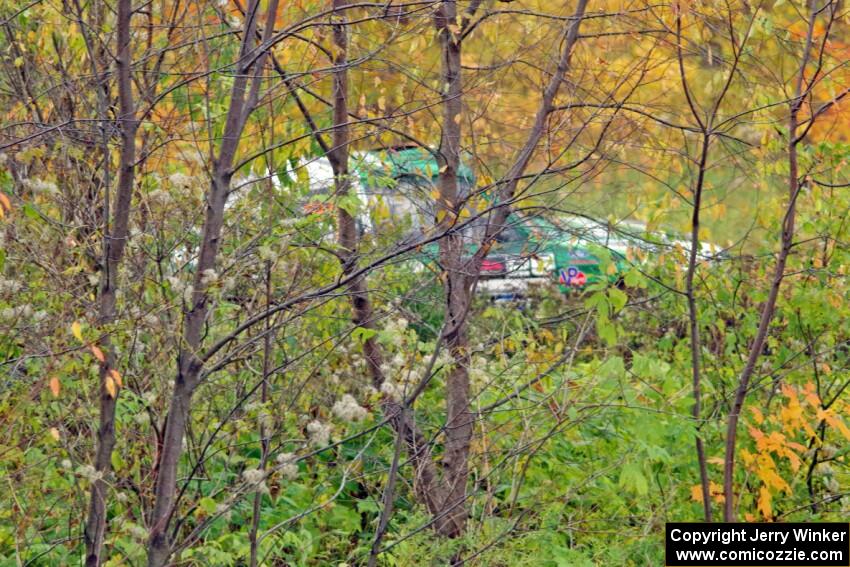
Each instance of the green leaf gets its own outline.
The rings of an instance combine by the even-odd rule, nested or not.
[[[23,207],[23,211],[24,215],[31,219],[40,221],[41,217],[38,212],[33,206],[29,204],[25,204]]]
[[[124,463],[119,452],[117,451],[113,451],[111,457],[111,462],[113,469],[117,472],[124,468]]]
[[[607,317],[609,314],[609,303],[608,296],[602,291],[598,291],[589,296],[585,302],[585,306],[588,308],[593,308],[595,307],[600,317]]]
[[[632,463],[627,463],[621,470],[618,483],[620,487],[635,493],[640,496],[645,496],[648,492],[648,482],[639,465]]]
[[[621,310],[626,304],[628,300],[628,295],[624,292],[616,288],[609,288],[608,293],[610,300],[615,312]]]
[[[348,194],[338,200],[337,203],[339,207],[347,212],[352,216],[357,216],[362,204],[360,200],[356,194]]]
[[[617,333],[615,325],[605,316],[600,316],[597,320],[596,326],[598,335],[611,347],[615,346],[617,339]]]
[[[199,507],[203,510],[208,514],[214,514],[217,506],[216,501],[209,497],[202,497],[199,502]]]
[[[634,288],[642,288],[646,287],[646,279],[640,271],[636,268],[633,268],[627,272],[624,277],[624,282],[627,287]]]
[[[363,343],[370,338],[374,337],[377,333],[377,330],[359,327],[353,331],[352,330],[351,336],[357,341],[362,344]]]
[[[338,504],[334,506],[330,514],[329,521],[329,525],[333,528],[347,534],[353,533],[359,530],[361,518],[359,513],[349,507]]]

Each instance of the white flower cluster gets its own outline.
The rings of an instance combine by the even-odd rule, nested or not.
[[[268,431],[274,429],[274,416],[269,410],[263,409],[257,414],[258,425]]]
[[[125,530],[135,539],[139,541],[144,541],[148,538],[148,534],[147,530],[143,527],[129,521],[125,526]]]
[[[16,280],[0,278],[0,293],[15,293],[21,290],[23,286],[22,283]]]
[[[186,284],[179,278],[175,276],[167,276],[166,279],[170,286],[176,293],[180,293],[186,288]]]
[[[32,319],[36,322],[40,322],[46,319],[49,314],[44,310],[34,311],[31,305],[27,304],[23,304],[18,306],[5,308],[0,311],[0,320],[10,321],[20,319]]]
[[[396,401],[401,401],[404,397],[404,388],[400,385],[390,379],[386,379],[381,385],[381,392],[386,395],[390,398]]]
[[[384,375],[387,376],[399,374],[406,364],[405,356],[401,352],[397,352],[392,358],[383,362],[381,366],[381,370]]]
[[[841,492],[841,486],[835,475],[835,469],[827,462],[819,462],[815,470],[815,473],[823,477],[822,481],[825,489],[832,494],[837,494]],[[822,450],[823,454],[826,458],[829,458],[837,452],[834,447],[825,444]]]
[[[487,362],[483,357],[475,356],[471,360],[468,369],[469,378],[472,385],[478,388],[485,387],[489,379],[487,371]]]
[[[296,478],[299,471],[298,466],[296,461],[297,457],[294,453],[281,453],[276,458],[276,462],[280,465],[278,470],[284,478],[291,480]]]
[[[78,475],[91,481],[92,482],[102,479],[103,475],[102,471],[98,471],[91,465],[86,464],[78,467],[76,471]]]
[[[332,411],[338,418],[344,421],[355,422],[361,421],[368,416],[368,412],[364,407],[360,406],[354,397],[349,394],[345,394],[341,399],[333,404]]]
[[[268,493],[269,489],[265,482],[266,475],[266,471],[259,469],[245,469],[242,474],[243,481],[252,487],[255,492]]]
[[[824,485],[827,491],[832,494],[839,494],[841,491],[841,485],[835,477],[832,476],[825,480]]]
[[[195,288],[191,285],[187,284],[175,276],[170,276],[166,278],[169,283],[173,291],[177,294],[182,294],[183,298],[186,303],[190,303]]]
[[[437,356],[434,367],[435,370],[440,368],[449,369],[453,366],[454,360],[451,354],[448,349],[442,349]]]
[[[384,331],[389,341],[392,345],[400,348],[403,346],[409,322],[405,318],[402,317],[390,320],[386,325]]]
[[[165,206],[171,203],[172,199],[170,193],[160,188],[158,188],[148,193],[146,197],[148,202],[152,205]]]
[[[192,186],[193,182],[193,178],[185,174],[177,172],[169,175],[168,179],[171,185],[177,187],[184,188],[188,188]]]
[[[358,346],[348,346],[342,345],[337,348],[336,353],[344,363],[354,376],[361,375],[366,369],[367,364],[366,359],[362,354],[362,349]],[[332,380],[336,379],[335,382],[339,382],[339,376],[333,375]]]
[[[58,193],[58,188],[56,184],[52,182],[39,179],[25,179],[23,182],[24,185],[36,194],[41,193],[53,194]]]
[[[306,427],[308,438],[313,445],[317,447],[323,447],[329,444],[331,432],[331,425],[325,424],[318,420],[312,420]]]
[[[218,275],[214,269],[206,269],[201,273],[201,277],[200,282],[203,286],[209,286],[215,283],[218,279]]]
[[[257,249],[257,254],[260,259],[264,261],[268,261],[272,263],[276,262],[278,258],[277,252],[273,250],[270,246],[265,245],[261,246]]]

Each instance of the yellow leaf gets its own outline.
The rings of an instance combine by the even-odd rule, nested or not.
[[[49,381],[49,387],[54,397],[59,397],[61,386],[60,382],[57,377],[53,376]]]
[[[83,338],[81,330],[81,326],[79,322],[75,321],[71,326],[71,330],[74,337],[81,341],[83,340]]]
[[[769,490],[766,486],[762,486],[760,489],[757,508],[765,518],[769,519],[772,518],[772,509],[771,504],[772,498]]]
[[[49,432],[51,436],[54,440],[59,441],[60,437],[60,434],[57,428],[53,427],[49,429]]]
[[[119,387],[123,387],[123,383],[122,378],[120,374],[117,370],[113,369],[109,369],[109,374],[118,386]]]
[[[4,208],[7,210],[11,210],[11,205],[10,201],[7,196],[3,193],[0,192],[0,205],[3,205],[0,208]]]
[[[113,379],[109,374],[105,378],[104,386],[110,397],[115,398],[117,393],[116,385]]]
[[[95,358],[101,362],[105,362],[105,357],[102,351],[96,346],[92,344],[91,346],[90,344],[90,349]]]

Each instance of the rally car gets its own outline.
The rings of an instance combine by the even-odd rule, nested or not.
[[[556,214],[542,207],[512,211],[496,236],[496,240],[482,263],[477,289],[495,299],[512,299],[526,295],[532,287],[558,286],[563,293],[580,290],[595,282],[617,280],[632,264],[630,250],[640,249],[647,253],[638,256],[647,257],[665,248],[680,246],[687,250],[689,243],[667,235],[647,232],[644,225],[632,222],[612,224],[576,215]],[[405,147],[352,154],[350,170],[354,172],[353,193],[362,207],[357,220],[362,234],[378,229],[383,222],[391,229],[407,231],[409,239],[425,233],[433,224],[436,212],[434,195],[439,168],[431,151],[416,147]],[[309,177],[309,195],[302,212],[324,211],[333,201],[333,173],[327,158],[319,157],[291,165],[284,175],[293,178]],[[483,219],[478,222],[470,222],[463,232],[470,256],[479,248]],[[469,195],[477,182],[471,169],[463,164],[458,173],[460,195]],[[422,248],[415,261],[428,265],[438,261],[438,245],[432,244]],[[705,243],[700,250],[701,257],[709,257],[716,251]]]

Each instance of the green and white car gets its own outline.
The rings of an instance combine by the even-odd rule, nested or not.
[[[629,257],[651,257],[666,248],[681,247],[687,251],[689,243],[674,236],[647,232],[644,225],[626,221],[614,225],[575,215],[555,214],[542,208],[525,211],[512,211],[482,265],[477,289],[496,299],[513,299],[527,294],[532,287],[558,286],[563,292],[579,290],[594,282],[615,280],[633,265]],[[361,152],[352,155],[351,169],[355,174],[355,195],[363,211],[358,218],[363,233],[373,230],[376,223],[389,219],[393,226],[407,232],[407,238],[414,238],[432,225],[435,215],[433,193],[436,189],[438,163],[429,151],[418,148],[397,148],[388,150]],[[307,212],[319,209],[333,192],[333,173],[327,158],[318,158],[298,164],[309,179],[311,205],[304,208]],[[470,194],[475,185],[475,176],[470,168],[463,166],[459,172],[461,194]],[[481,223],[472,222],[464,234],[469,240],[468,247],[470,254],[476,250]],[[424,246],[417,261],[428,263],[437,261],[437,245]],[[714,256],[711,245],[704,244],[699,252],[702,259]],[[640,249],[644,254],[629,254]]]

